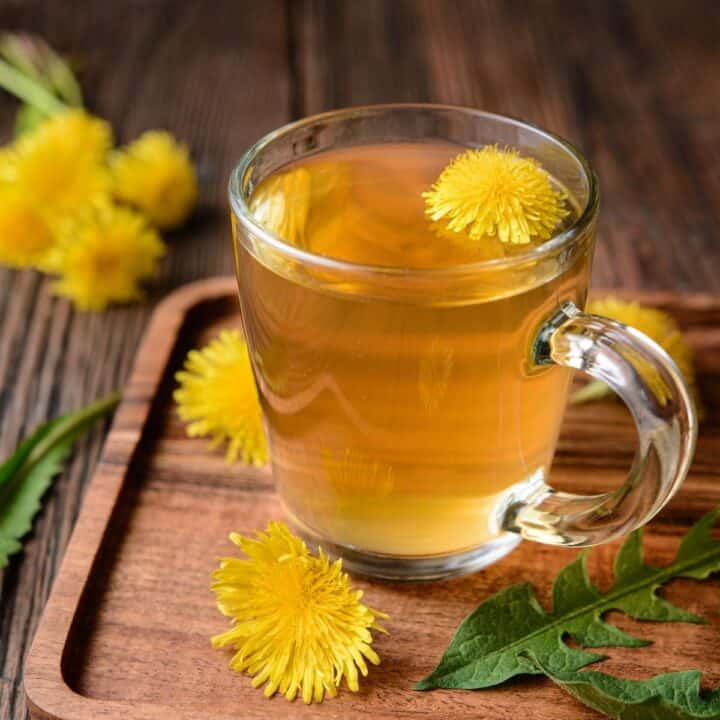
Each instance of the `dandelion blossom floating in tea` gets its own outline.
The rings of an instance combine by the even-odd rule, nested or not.
[[[255,540],[233,533],[230,538],[248,558],[224,557],[214,574],[212,587],[220,611],[233,620],[233,628],[211,639],[214,647],[232,645],[236,652],[230,663],[232,670],[251,674],[254,688],[265,684],[264,693],[269,698],[278,691],[291,701],[299,694],[305,703],[321,702],[326,695],[334,697],[344,676],[351,691],[358,691],[358,670],[364,677],[368,671],[366,660],[379,665],[379,657],[372,647],[371,629],[383,631],[376,621],[388,617],[361,603],[362,591],[353,589],[339,559],[332,563],[321,550],[317,558],[309,553],[304,542],[292,534],[284,524],[272,521],[265,532],[258,532]]]
[[[476,241],[486,238],[496,238],[507,244],[524,244],[550,238],[560,221],[568,215],[564,194],[554,189],[547,173],[535,159],[521,157],[516,150],[501,150],[494,146],[487,146],[477,150],[469,150],[457,156],[443,171],[430,191],[423,193],[427,215],[434,221],[444,220],[448,230],[456,232],[459,242]]]
[[[175,375],[180,385],[174,394],[180,418],[189,422],[187,433],[189,437],[211,436],[213,448],[228,440],[226,458],[228,463],[232,463],[240,456],[244,462],[260,466],[267,461],[268,455],[257,392],[252,372],[246,344],[240,332],[225,330],[204,349],[190,351],[184,365],[184,369]]]
[[[260,390],[271,409],[266,422],[282,436],[272,449],[285,505],[320,535],[365,552],[400,556],[457,555],[495,539],[492,518],[502,493],[550,463],[566,401],[567,373],[557,370],[540,373],[529,382],[516,370],[526,361],[526,347],[513,339],[520,328],[540,327],[566,288],[584,289],[589,253],[568,256],[568,260],[510,272],[503,270],[481,281],[471,272],[467,281],[409,283],[406,278],[435,275],[435,271],[524,252],[529,246],[504,244],[494,237],[475,242],[428,220],[422,195],[464,147],[451,142],[405,142],[364,143],[315,153],[262,179],[247,202],[253,212],[264,205],[263,223],[276,216],[284,221],[272,228],[305,228],[288,242],[315,255],[378,268],[379,272],[311,272],[313,282],[278,282],[278,275],[292,277],[305,265],[292,253],[279,252],[236,222],[236,247],[247,329],[259,341],[253,355]],[[299,215],[286,223],[286,211],[294,208]],[[309,210],[303,207],[309,178]],[[278,272],[266,272],[264,261]]]

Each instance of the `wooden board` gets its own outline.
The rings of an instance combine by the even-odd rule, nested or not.
[[[75,312],[68,301],[51,296],[52,276],[0,268],[0,457],[7,457],[20,439],[37,425],[126,383],[138,342],[157,299],[189,280],[232,270],[226,191],[228,172],[241,153],[261,135],[287,121],[332,108],[378,102],[425,100],[461,104],[526,118],[568,138],[590,158],[601,179],[603,199],[593,271],[596,283],[611,286],[720,291],[720,175],[717,171],[720,142],[720,4],[715,0],[627,0],[621,3],[592,0],[286,0],[190,2],[186,0],[72,0],[10,0],[0,3],[0,29],[37,33],[78,67],[88,107],[111,122],[118,142],[126,143],[148,128],[167,128],[190,146],[201,175],[201,208],[189,226],[168,236],[168,252],[144,303],[114,307],[106,313]],[[22,666],[105,438],[106,423],[100,423],[81,445],[47,497],[24,548],[0,574],[0,719],[27,720],[21,684]],[[0,136],[9,141],[18,103],[7,93],[0,93]]]
[[[474,575],[431,585],[396,585],[357,580],[371,606],[391,611],[388,636],[377,637],[376,647],[383,660],[355,694],[343,690],[337,699],[309,707],[277,697],[269,701],[226,666],[232,651],[211,650],[208,638],[226,627],[209,590],[209,575],[219,557],[233,549],[226,537],[231,530],[248,533],[281,516],[269,471],[225,465],[222,453],[207,453],[204,441],[187,439],[172,402],[173,376],[189,348],[205,342],[221,328],[240,323],[233,279],[219,278],[189,285],[170,296],[154,314],[34,642],[25,673],[27,700],[35,718],[62,720],[221,720],[289,718],[446,718],[589,720],[598,717],[541,678],[519,679],[495,689],[481,692],[413,692],[410,686],[434,666],[462,618],[480,602],[510,582],[529,581],[536,585],[541,602],[549,602],[550,580],[576,553],[527,542],[491,568]],[[659,564],[670,561],[681,533],[704,512],[720,502],[720,473],[715,465],[720,453],[720,298],[709,295],[653,294],[636,295],[641,301],[669,308],[679,319],[696,349],[701,390],[708,410],[692,471],[682,490],[647,530],[648,559]],[[707,683],[720,683],[718,580],[701,584],[679,580],[668,587],[666,596],[708,619],[712,625],[668,625],[632,622],[618,614],[618,625],[657,641],[651,648],[611,650],[603,669],[636,678],[676,669],[702,667]],[[567,489],[598,491],[618,484],[634,452],[634,433],[627,413],[619,403],[608,401],[568,410],[552,477],[554,484]],[[614,544],[593,550],[591,566],[600,586],[608,585]]]

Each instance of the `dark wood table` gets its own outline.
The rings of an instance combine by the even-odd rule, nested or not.
[[[224,189],[230,168],[245,148],[260,135],[294,118],[339,106],[392,101],[433,101],[469,105],[526,118],[569,138],[583,149],[597,168],[603,187],[603,208],[593,282],[598,285],[683,290],[720,290],[720,4],[715,0],[637,0],[633,2],[488,0],[484,1],[355,0],[318,2],[267,0],[59,2],[55,0],[4,0],[0,5],[0,28],[36,31],[79,62],[89,107],[112,121],[121,142],[150,127],[167,127],[192,146],[202,180],[201,206],[190,226],[168,238],[170,250],[144,303],[93,314],[75,312],[65,300],[52,297],[50,282],[35,273],[0,270],[0,458],[38,423],[124,385],[135,349],[154,304],[171,289],[196,278],[233,272]],[[22,552],[0,576],[0,718],[26,718],[21,683],[22,665],[107,429],[99,426],[78,448],[49,495]],[[15,103],[3,96],[0,103],[1,138],[10,137]]]

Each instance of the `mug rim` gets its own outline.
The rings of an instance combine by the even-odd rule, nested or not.
[[[510,268],[541,260],[573,245],[585,232],[596,216],[599,205],[599,181],[591,164],[575,146],[564,138],[539,126],[512,116],[489,112],[467,106],[430,103],[382,103],[347,107],[315,114],[284,125],[264,135],[245,151],[231,172],[228,187],[229,202],[233,213],[246,231],[276,251],[303,264],[337,272],[377,276],[414,277],[428,280]],[[577,161],[584,171],[588,184],[588,196],[584,207],[572,224],[538,246],[512,256],[479,260],[440,267],[416,268],[359,263],[323,255],[291,245],[275,233],[262,225],[253,217],[242,189],[242,181],[253,160],[276,141],[297,130],[320,122],[385,112],[394,110],[442,111],[505,122],[525,129],[555,142]]]

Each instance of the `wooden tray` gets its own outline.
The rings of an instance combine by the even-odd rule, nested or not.
[[[209,575],[218,557],[235,550],[226,537],[231,530],[248,533],[281,516],[269,471],[225,465],[222,453],[208,454],[204,440],[187,439],[172,404],[173,375],[190,347],[208,340],[222,326],[239,325],[234,279],[221,278],[188,285],[162,303],[153,316],[30,653],[25,674],[25,689],[33,717],[63,720],[223,720],[287,718],[449,718],[586,720],[599,717],[541,678],[522,678],[487,692],[412,692],[412,684],[433,668],[462,618],[484,599],[507,584],[529,580],[536,585],[540,599],[548,604],[551,577],[576,554],[527,542],[497,564],[475,575],[432,585],[394,585],[358,580],[370,605],[390,611],[389,636],[378,636],[375,647],[383,659],[355,694],[343,689],[337,699],[309,707],[277,697],[269,701],[226,666],[232,651],[212,650],[208,638],[227,627],[209,590]],[[681,533],[697,518],[720,501],[720,443],[718,417],[720,406],[720,298],[696,295],[636,295],[642,301],[668,308],[677,316],[695,346],[702,393],[708,409],[692,473],[676,497],[647,530],[646,547],[651,562],[669,562]],[[638,678],[675,669],[703,668],[706,683],[720,683],[718,582],[676,581],[667,590],[668,597],[708,619],[712,625],[636,623],[618,614],[618,624],[656,641],[650,648],[612,650],[602,669]],[[619,482],[631,459],[636,438],[624,407],[612,400],[568,410],[552,478],[556,486],[597,492]],[[593,572],[602,586],[608,584],[614,544],[593,551]]]

